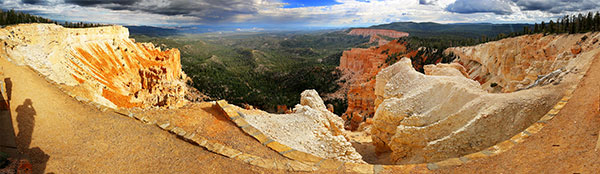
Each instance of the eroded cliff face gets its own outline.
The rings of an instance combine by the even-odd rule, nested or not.
[[[396,31],[397,30],[381,29],[374,29],[361,28],[357,29],[353,29],[347,34],[352,35],[370,36],[370,43],[378,42],[378,45],[383,45],[389,42],[389,41],[384,38],[380,37],[381,36],[385,36],[393,38],[398,38],[405,37],[409,36],[409,33]]]
[[[184,97],[187,90],[184,80],[186,76],[181,69],[179,50],[175,49],[163,51],[149,43],[135,43],[129,36],[128,29],[121,26],[114,26],[80,29],[70,29],[51,24],[23,24],[0,29],[0,54],[15,64],[28,66],[37,71],[50,81],[61,85],[64,90],[71,95],[80,99],[90,101],[110,108],[155,107],[178,107],[183,105],[186,101]]]
[[[552,35],[544,36],[540,34],[516,37],[469,47],[448,48],[445,52],[451,52],[460,57],[457,62],[463,65],[468,71],[469,77],[481,83],[483,88],[491,92],[511,92],[522,89],[535,82],[539,75],[547,74],[558,69],[565,67],[568,62],[580,54],[588,52],[596,48],[598,43],[597,34],[575,35]]]
[[[347,129],[354,130],[363,122],[368,118],[372,117],[375,112],[375,107],[374,103],[375,99],[374,90],[376,79],[374,78],[381,69],[387,67],[386,60],[391,54],[397,54],[410,57],[415,55],[416,51],[407,52],[407,49],[404,43],[396,40],[378,47],[372,47],[367,49],[359,48],[355,48],[344,52],[340,60],[340,64],[339,68],[342,72],[343,76],[342,78],[346,81],[342,86],[342,91],[346,93],[348,105],[347,111],[341,116],[345,121]]]
[[[455,63],[424,66],[426,75],[415,71],[409,59],[405,58],[378,73],[375,86],[376,110],[371,131],[374,144],[379,152],[391,151],[391,159],[398,164],[432,162],[461,156],[481,150],[508,139],[537,121],[558,102],[568,87],[576,84],[580,73],[585,72],[592,58],[600,56],[600,32],[574,35],[553,35],[549,36],[533,35],[517,37],[470,47],[453,48],[447,49],[460,57]]]
[[[386,36],[394,38],[397,38],[409,36],[409,33],[386,29],[353,29],[348,33],[351,35],[357,35],[370,36],[379,35]]]

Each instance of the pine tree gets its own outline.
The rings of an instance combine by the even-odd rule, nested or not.
[[[546,33],[547,31],[545,24],[545,23],[543,20],[541,23],[541,28],[540,29],[542,33]]]
[[[595,15],[591,13],[593,12],[588,12],[587,16],[585,16],[586,20],[586,32],[594,31],[593,30],[594,16]]]
[[[553,20],[550,20],[549,25],[548,33],[549,32],[550,33],[554,33],[555,31],[555,25]]]

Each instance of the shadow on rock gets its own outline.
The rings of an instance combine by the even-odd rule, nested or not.
[[[19,151],[25,155],[27,159],[30,159],[33,166],[33,173],[44,173],[48,159],[49,159],[49,155],[45,154],[43,150],[37,147],[30,148],[32,137],[33,132],[35,125],[35,120],[36,112],[33,106],[31,99],[26,99],[23,103],[16,108],[17,116],[18,129],[19,131],[17,135],[17,142]]]

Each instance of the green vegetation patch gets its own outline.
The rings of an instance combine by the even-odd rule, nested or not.
[[[182,68],[193,81],[191,85],[210,97],[214,99],[225,99],[236,105],[249,104],[261,109],[271,112],[276,112],[277,106],[282,105],[292,107],[299,102],[301,92],[307,89],[315,89],[322,95],[335,92],[339,89],[338,81],[341,75],[336,69],[343,51],[367,43],[370,38],[359,36],[350,36],[340,31],[329,31],[325,32],[306,32],[294,33],[290,32],[270,33],[218,33],[196,34],[162,37],[153,37],[142,35],[132,35],[138,42],[151,42],[164,48],[179,48],[182,56]],[[325,101],[334,105],[337,114],[343,113],[347,106],[345,100]]]

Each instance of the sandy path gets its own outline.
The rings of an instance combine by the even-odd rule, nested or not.
[[[28,68],[15,65],[0,57],[0,66],[4,73],[5,78],[10,78],[12,82],[11,116],[17,138],[18,149],[31,159],[34,166],[34,173],[221,173],[225,172],[248,173],[265,173],[264,169],[253,166],[215,154],[179,139],[175,136],[153,125],[145,125],[138,121],[110,112],[102,112],[90,106],[83,104],[68,96]]]
[[[600,128],[600,58],[595,58],[590,68],[568,103],[555,118],[549,121],[547,126],[524,142],[517,145],[508,151],[500,154],[497,156],[471,162],[453,169],[443,170],[439,173],[470,173],[474,171],[478,173],[597,173],[600,169],[600,151],[595,151],[595,146],[597,145]]]
[[[242,152],[268,159],[287,160],[287,158],[267,147],[263,145],[258,141],[244,132],[233,123],[227,117],[216,104],[212,104],[208,102],[204,102],[200,103],[194,103],[179,109],[165,110],[150,110],[139,112],[133,112],[134,114],[158,120],[169,120],[169,122],[187,131],[193,131],[202,136],[229,146]]]

